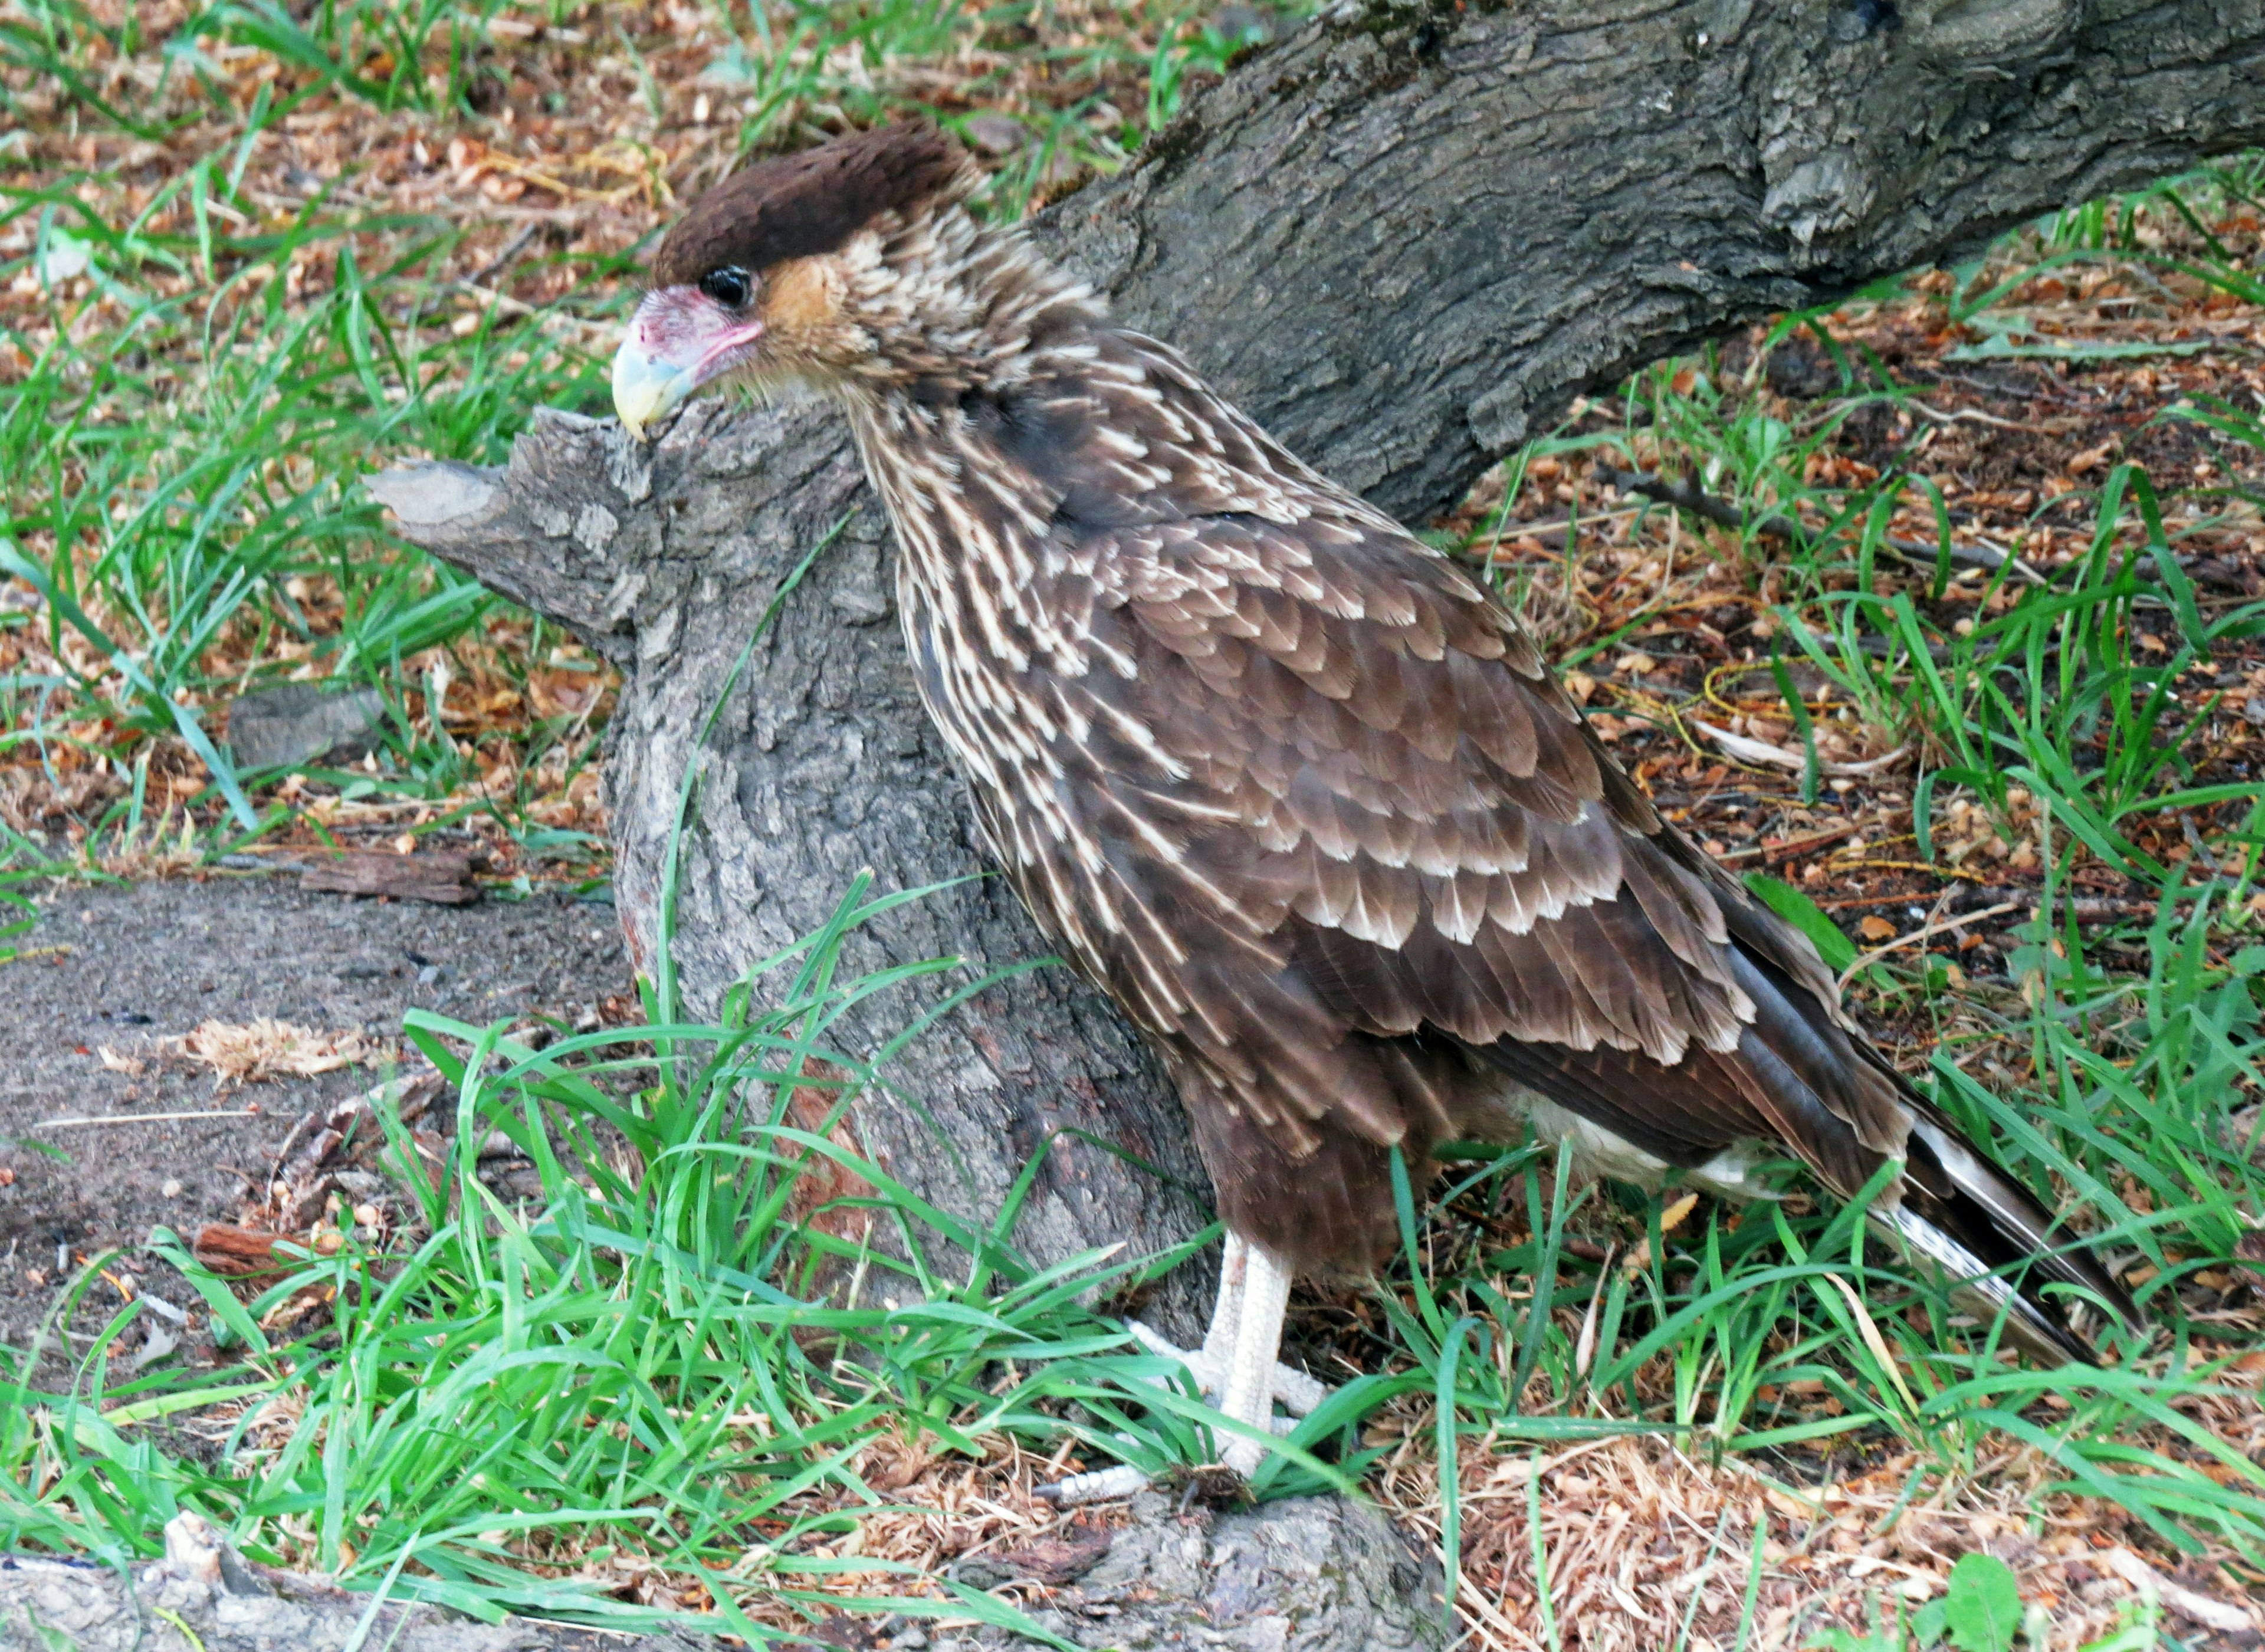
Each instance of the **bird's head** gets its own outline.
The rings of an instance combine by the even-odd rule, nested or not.
[[[613,360],[613,400],[625,427],[641,439],[655,421],[710,383],[799,379],[825,389],[932,375],[981,351],[1001,268],[1031,261],[1007,239],[980,229],[961,206],[978,178],[964,150],[932,126],[900,124],[852,135],[796,155],[767,159],[735,173],[702,196],[664,237],[652,265],[652,283]]]

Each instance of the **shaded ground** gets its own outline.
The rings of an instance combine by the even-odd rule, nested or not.
[[[476,1023],[539,1015],[573,1026],[630,988],[630,974],[611,907],[552,894],[452,908],[304,893],[284,877],[219,875],[211,880],[51,889],[25,958],[0,966],[0,1342],[23,1347],[80,1260],[111,1246],[138,1247],[157,1223],[190,1235],[200,1223],[235,1218],[250,1179],[265,1178],[288,1132],[305,1112],[368,1087],[382,1071],[362,1064],[313,1077],[259,1081],[222,1093],[212,1069],[163,1054],[159,1043],[214,1021],[239,1027],[266,1016],[324,1033],[358,1032],[389,1049],[397,1044],[404,1011],[421,1008]],[[65,1125],[55,1121],[251,1109],[252,1116]],[[151,1278],[156,1292],[186,1301],[186,1288]]]

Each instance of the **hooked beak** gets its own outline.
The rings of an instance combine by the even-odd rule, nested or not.
[[[640,305],[612,362],[612,396],[620,420],[634,438],[643,441],[654,425],[704,384],[740,364],[766,330],[761,320],[739,317],[691,286],[665,287],[648,295]]]

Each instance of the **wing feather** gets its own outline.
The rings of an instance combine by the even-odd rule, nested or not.
[[[1089,743],[1082,760],[1063,757],[1052,807],[1112,848],[1082,892],[1034,870],[1017,884],[1086,971],[1111,986],[1202,1093],[1223,1096],[1249,1127],[1280,1130],[1285,1151],[1310,1153],[1329,1127],[1371,1143],[1424,1145],[1479,1114],[1507,1074],[1671,1161],[1694,1165],[1744,1135],[1778,1139],[1844,1188],[1903,1146],[1910,1115],[1855,1037],[1815,950],[1669,826],[1593,738],[1515,620],[1476,581],[1380,514],[1315,476],[1210,395],[1162,348],[1118,335],[1093,400],[1034,422],[1016,455],[1059,499],[1039,577],[1081,584],[1072,658],[1046,699],[1062,709],[1055,745]],[[1169,469],[1169,488],[1127,489],[1132,469]],[[1111,383],[1141,384],[1140,405],[1108,401]]]

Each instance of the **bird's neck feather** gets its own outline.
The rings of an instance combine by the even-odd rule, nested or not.
[[[1105,323],[1105,306],[1090,287],[1039,256],[1017,229],[981,224],[958,201],[945,201],[885,237],[875,237],[853,253],[846,313],[872,341],[870,353],[850,373],[845,390],[853,397],[900,397],[936,406],[967,395],[1009,395],[1026,380],[1047,343]]]
[[[1000,716],[999,707],[1023,700],[1012,685],[1035,673],[1083,671],[1082,626],[1052,602],[1047,536],[1059,496],[1018,460],[1004,431],[1023,398],[1044,395],[1049,380],[1074,371],[1096,335],[1110,330],[1104,308],[1088,288],[1038,256],[1015,234],[977,225],[956,207],[907,229],[885,249],[887,273],[854,288],[859,321],[880,345],[878,368],[834,386],[849,416],[867,474],[888,509],[898,539],[897,585],[902,619],[923,699],[964,766],[998,784],[998,770],[1038,761],[1049,731]]]

